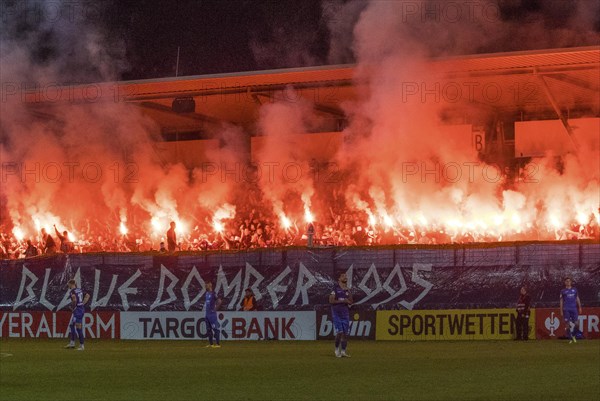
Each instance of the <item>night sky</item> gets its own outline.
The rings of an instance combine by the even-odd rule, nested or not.
[[[109,8],[114,10],[103,23],[113,32],[118,32],[127,45],[127,59],[131,65],[123,74],[124,79],[150,78],[174,75],[177,46],[181,47],[180,54],[179,75],[190,75],[330,64],[328,57],[330,34],[322,10],[340,5],[343,1],[301,0],[260,1],[256,0],[231,0],[129,1],[114,0]],[[500,0],[498,4],[503,21],[526,21],[541,18],[549,29],[561,28],[573,10],[571,2],[562,0]],[[481,52],[523,50],[518,41],[500,44],[498,49],[486,48]],[[600,17],[596,16],[596,31],[600,31]],[[353,58],[346,58],[334,62],[354,62]]]
[[[146,79],[174,76],[178,45],[180,49],[179,76],[346,63],[355,62],[352,44],[353,26],[361,12],[370,3],[360,0],[287,0],[269,1],[247,0],[156,0],[134,1],[108,0],[80,3],[67,0],[2,0],[2,40],[21,41],[20,45],[28,47],[34,64],[51,65],[63,69],[61,76],[73,77],[77,81]],[[594,13],[593,1],[579,0],[579,15],[570,0],[497,0],[500,22],[516,27],[534,23],[554,32],[564,32],[567,38],[580,28],[578,18],[588,18],[583,25],[592,32],[600,33],[600,17]],[[552,41],[528,41],[528,29],[521,29],[521,39],[508,32],[483,46],[469,49],[468,53],[481,53],[555,47],[566,47],[598,44],[597,34],[587,40],[578,38],[554,45]],[[58,23],[40,17],[32,10],[57,6],[68,7],[75,4],[92,11],[83,19],[77,19],[74,23],[66,18],[57,19]],[[76,41],[92,31],[101,37],[103,66],[94,68],[99,62],[77,58],[79,46],[89,46]],[[339,36],[350,38],[344,41],[346,48],[332,56],[333,37],[330,21],[335,18],[348,22]],[[429,4],[440,6],[449,3],[436,0],[428,0]],[[405,4],[424,4],[416,1],[406,1]],[[430,55],[435,57],[440,52],[432,51]],[[457,54],[464,54],[464,50],[457,50]],[[355,15],[346,16],[349,10]],[[494,0],[482,0],[482,4]]]
[[[287,51],[283,46],[277,46],[275,38],[279,35],[294,38],[296,45],[312,55],[321,64],[326,63],[328,36],[326,27],[321,18],[321,2],[317,0],[289,1],[201,1],[185,0],[181,1],[148,1],[114,2],[117,18],[108,22],[121,36],[127,44],[127,58],[132,67],[123,74],[125,79],[158,77],[174,75],[176,61],[177,47],[180,46],[179,75],[190,75],[287,67],[285,58],[256,57],[252,49],[252,44],[270,44],[274,53]]]

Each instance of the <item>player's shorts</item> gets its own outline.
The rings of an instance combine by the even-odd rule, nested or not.
[[[563,314],[565,323],[566,322],[571,322],[576,323],[578,320],[578,310],[576,309],[563,309]]]
[[[214,330],[218,330],[220,327],[220,325],[218,321],[217,314],[208,314],[207,313],[206,318],[207,329],[211,328]]]
[[[344,333],[349,336],[349,331],[350,327],[349,322],[349,316],[342,316],[334,314],[333,315],[333,321],[335,332],[336,334],[340,333]]]
[[[79,308],[77,308],[74,310],[73,311],[70,323],[70,325],[73,324],[81,324],[85,313],[84,309],[81,307]]]

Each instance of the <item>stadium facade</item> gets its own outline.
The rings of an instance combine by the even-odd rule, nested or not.
[[[539,156],[550,150],[559,155],[570,150],[571,136],[582,124],[597,137],[600,111],[600,48],[596,46],[465,56],[427,61],[427,73],[416,79],[411,78],[402,83],[398,94],[404,102],[440,103],[444,105],[438,112],[440,119],[449,126],[462,127],[458,129],[448,128],[448,140],[474,148],[483,160],[511,166],[523,159]],[[219,135],[225,123],[242,127],[248,161],[253,159],[252,150],[261,147],[257,122],[261,105],[280,100],[292,102],[305,101],[312,105],[319,120],[311,132],[298,134],[311,134],[311,150],[317,159],[326,160],[333,156],[344,140],[342,133],[348,122],[344,105],[365,95],[365,88],[369,83],[361,80],[361,75],[353,64],[238,73],[220,74],[80,85],[10,88],[30,103],[35,115],[43,119],[51,118],[53,109],[64,103],[124,102],[134,106],[156,123],[160,136],[157,151],[164,162],[181,161],[188,167],[197,167],[207,160],[204,155],[219,148]],[[294,141],[296,145],[303,143],[301,137]]]

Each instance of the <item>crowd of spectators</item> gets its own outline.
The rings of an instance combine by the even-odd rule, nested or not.
[[[222,230],[218,231],[208,224],[195,226],[190,232],[178,233],[174,243],[167,233],[153,235],[131,227],[127,235],[108,230],[77,230],[77,239],[73,240],[67,230],[59,231],[55,226],[53,234],[42,229],[38,236],[19,240],[7,230],[0,232],[0,259],[15,259],[53,253],[116,252],[160,252],[167,253],[188,251],[239,250],[293,246],[312,246],[317,247],[340,246],[369,246],[403,244],[421,244],[426,245],[464,243],[540,240],[566,240],[599,239],[599,230],[595,217],[587,224],[574,224],[567,228],[551,230],[533,227],[514,234],[502,236],[463,230],[451,232],[435,227],[414,227],[386,226],[382,224],[370,224],[364,213],[354,212],[336,213],[332,208],[325,222],[302,223],[294,222],[285,228],[277,218],[252,210],[225,223]]]
[[[129,224],[127,233],[119,233],[118,222],[105,223],[86,221],[79,227],[71,226],[69,230],[54,226],[51,232],[42,229],[34,236],[17,238],[9,225],[0,225],[0,259],[15,259],[53,253],[122,252],[157,252],[161,253],[256,249],[295,246],[333,247],[408,244],[434,245],[439,244],[457,244],[487,242],[600,239],[600,233],[597,217],[592,213],[587,224],[574,223],[564,228],[549,228],[545,226],[528,225],[509,234],[502,234],[479,231],[465,227],[451,230],[441,226],[418,224],[403,226],[372,221],[364,211],[352,210],[346,206],[342,189],[334,190],[328,200],[329,205],[317,205],[316,210],[327,211],[316,216],[314,222],[308,223],[303,219],[283,224],[279,216],[274,215],[262,198],[260,191],[249,188],[238,198],[235,215],[222,221],[222,226],[217,228],[209,216],[194,218],[195,225],[182,232],[173,227],[166,227],[160,232],[149,232],[147,222],[137,225],[135,219]]]

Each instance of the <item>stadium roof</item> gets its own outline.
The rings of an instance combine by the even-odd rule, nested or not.
[[[249,127],[257,120],[260,105],[272,101],[275,97],[302,96],[314,104],[315,110],[326,118],[344,119],[341,103],[358,98],[361,81],[355,78],[356,69],[354,65],[328,66],[167,78],[135,81],[93,84],[96,96],[109,101],[124,101],[135,105],[159,124],[163,132],[172,132],[205,129],[209,126],[228,122]],[[437,83],[443,95],[454,101],[458,90],[463,91],[455,103],[456,107],[475,107],[502,113],[535,113],[552,111],[566,113],[574,109],[584,109],[595,115],[600,113],[600,46],[589,47],[474,55],[433,60],[429,61],[427,70],[434,81],[427,81],[426,88],[432,90],[431,83]],[[196,102],[195,113],[177,113],[171,109],[174,98],[191,98]],[[51,104],[62,101],[87,101],[83,91],[71,88],[66,99],[66,90],[54,97]],[[49,105],[34,93],[27,93],[27,101],[36,103],[43,108]],[[285,92],[286,88],[294,88],[295,92]],[[412,85],[407,90],[420,90]]]

